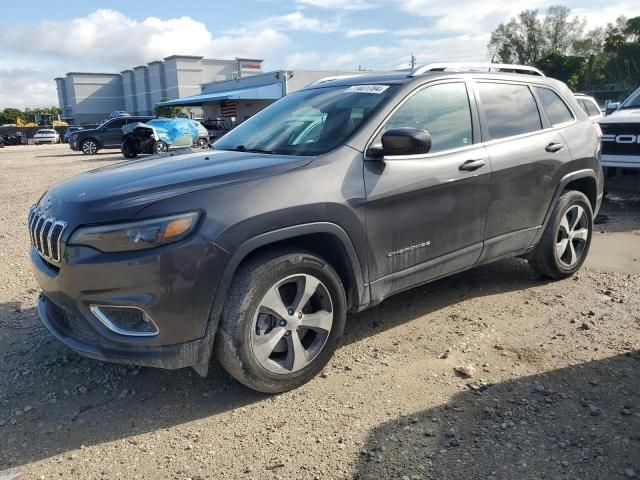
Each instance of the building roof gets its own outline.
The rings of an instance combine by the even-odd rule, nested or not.
[[[205,57],[201,56],[181,55],[170,55],[172,56],[164,57],[164,58],[165,61],[169,60],[182,58],[189,59],[202,59]]]
[[[222,91],[201,94],[177,99],[164,102],[158,102],[154,106],[199,106],[209,102],[225,100],[276,100],[284,96],[282,83],[278,82],[273,84]]]

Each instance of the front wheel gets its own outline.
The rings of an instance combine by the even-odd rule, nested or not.
[[[593,229],[593,213],[591,205],[587,197],[579,191],[567,191],[561,195],[557,202],[544,232],[541,240],[529,259],[530,265],[538,272],[551,278],[558,279],[566,278],[574,274],[582,265],[586,259],[590,246]]]
[[[196,145],[201,148],[203,148],[209,144],[207,143],[209,143],[207,139],[201,137],[197,140]]]
[[[164,153],[168,151],[168,144],[161,140],[155,142],[152,149],[154,155],[155,154],[160,154]]]
[[[88,139],[83,141],[81,145],[81,149],[82,153],[88,155],[92,155],[96,154],[98,150],[98,146],[97,142],[91,139]]]
[[[281,251],[258,257],[245,263],[239,270],[234,278],[222,316],[216,340],[216,355],[223,367],[237,380],[252,389],[268,393],[279,393],[295,388],[307,382],[320,372],[332,356],[342,335],[346,318],[346,299],[343,286],[338,275],[326,261],[310,253],[304,252]]]
[[[127,139],[122,142],[121,147],[121,151],[123,155],[126,159],[132,159],[137,157],[138,153],[136,147],[135,142],[129,139]]]

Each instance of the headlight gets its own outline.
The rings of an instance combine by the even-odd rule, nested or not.
[[[104,252],[122,252],[148,249],[176,242],[185,238],[194,230],[200,214],[196,212],[182,214],[134,222],[81,228],[75,231],[68,242],[71,245],[85,245]]]

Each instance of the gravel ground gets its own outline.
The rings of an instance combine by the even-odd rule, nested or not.
[[[594,238],[594,262],[571,279],[552,283],[533,273],[524,260],[515,259],[492,264],[398,295],[366,312],[349,317],[343,344],[323,374],[298,390],[275,396],[253,393],[235,382],[217,368],[204,380],[190,370],[170,371],[105,364],[80,357],[53,339],[39,322],[34,306],[38,290],[29,270],[26,211],[50,183],[84,170],[110,164],[121,156],[116,152],[87,157],[70,152],[66,146],[0,148],[0,356],[0,480],[52,478],[109,479],[159,478],[180,479],[541,479],[640,479],[640,353],[640,199],[615,192],[602,210],[609,216]]]

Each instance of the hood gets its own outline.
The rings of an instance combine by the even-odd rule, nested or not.
[[[160,200],[204,189],[276,174],[305,165],[311,161],[313,157],[283,156],[230,151],[200,150],[194,153],[178,154],[173,153],[121,163],[83,173],[52,186],[40,201],[40,205],[50,205],[47,214],[70,223],[91,223],[115,221],[132,218],[143,208]]]
[[[598,123],[604,124],[619,123],[640,123],[640,108],[631,108],[625,109],[618,110],[603,118],[598,120]]]

